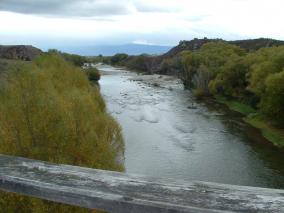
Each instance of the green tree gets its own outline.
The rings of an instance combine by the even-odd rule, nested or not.
[[[200,98],[203,96],[207,96],[209,95],[209,91],[208,87],[211,77],[210,71],[206,65],[202,64],[198,67],[196,74],[194,76],[192,81],[194,85],[195,90],[194,91],[195,96]]]
[[[259,96],[261,96],[265,90],[265,82],[268,76],[271,74],[278,72],[276,64],[270,61],[263,61],[263,62],[256,64],[255,63],[252,67],[252,70],[249,81],[250,81],[249,89],[253,92]]]
[[[110,58],[110,60],[111,64],[116,65],[118,65],[124,61],[124,60],[128,58],[128,55],[127,54],[119,53],[120,54],[116,54]]]
[[[234,57],[243,56],[245,55],[245,51],[237,46],[228,44],[223,42],[210,42],[203,45],[200,50],[195,52],[191,52],[187,51],[182,53],[183,75],[183,79],[186,85],[192,88],[196,88],[197,86],[195,83],[194,79],[199,79],[202,75],[204,78],[204,66],[207,70],[206,78],[210,80],[205,79],[208,83],[216,77],[221,71],[223,66]],[[206,89],[203,87],[204,94],[206,94],[208,90],[208,84]]]
[[[145,54],[141,54],[143,55],[136,56],[132,56],[128,57],[124,64],[125,65],[129,68],[134,70],[137,71],[147,72],[151,73],[151,69],[150,71],[149,69],[151,62],[151,57]]]
[[[266,117],[270,120],[274,121],[276,125],[279,125],[280,127],[284,127],[284,68],[281,72],[270,75],[266,80],[265,83],[266,88],[261,101],[260,105],[260,109]]]
[[[240,99],[246,92],[245,91],[248,84],[247,81],[246,76],[248,72],[248,67],[244,62],[243,57],[233,57],[232,59],[227,61],[220,69],[220,71],[217,75],[216,78],[211,81],[209,85],[210,91],[213,94],[220,94]]]
[[[210,42],[205,44],[204,44],[200,50],[197,54],[200,54],[202,62],[205,66],[207,66],[211,73],[212,77],[213,78],[217,77],[216,76],[220,71],[220,67],[221,67],[234,57],[239,56],[243,56],[245,55],[245,51],[239,47],[234,45],[229,44],[222,42]]]
[[[194,76],[197,72],[197,70],[199,67],[201,63],[201,59],[200,55],[194,53],[189,51],[185,51],[180,55],[182,55],[181,60],[182,67],[181,74],[181,78],[187,88],[193,88],[194,86],[192,80]]]

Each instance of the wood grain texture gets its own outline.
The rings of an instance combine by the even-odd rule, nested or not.
[[[93,209],[98,209],[116,213],[139,212],[178,212],[201,213],[226,212],[265,212],[284,213],[284,190],[270,189],[200,182],[189,182],[165,179],[161,179],[115,172],[98,170],[65,165],[60,165],[22,158],[2,155],[0,155],[0,189],[6,191],[35,197],[57,202]]]

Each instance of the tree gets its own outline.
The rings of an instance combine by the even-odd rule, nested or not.
[[[210,91],[213,95],[218,93],[223,95],[237,98],[241,98],[244,94],[248,83],[247,84],[246,76],[248,71],[248,67],[244,62],[243,57],[232,57],[232,59],[227,61],[220,69],[220,72],[217,74],[216,78],[211,81],[209,85]]]
[[[112,56],[110,60],[111,64],[115,65],[119,64],[124,60],[128,58],[128,55],[126,54],[121,53],[117,54],[113,56]]]
[[[6,87],[0,91],[0,153],[10,155],[14,155],[57,163],[69,164],[93,168],[123,171],[123,161],[124,145],[120,127],[117,123],[106,111],[104,102],[97,87],[92,87],[85,74],[78,68],[66,62],[57,54],[48,54],[40,57],[33,64],[24,66],[17,66],[9,72]],[[6,193],[0,193],[0,209],[5,212],[86,212],[86,210],[68,206]]]
[[[181,62],[182,66],[181,77],[186,87],[191,88],[194,86],[192,81],[193,79],[193,77],[196,73],[201,63],[201,59],[200,55],[194,53],[189,51],[184,51],[183,53],[182,51]]]
[[[260,109],[267,118],[275,122],[275,124],[284,127],[284,68],[281,72],[270,75],[266,80],[265,83],[266,88],[261,101],[260,105]]]
[[[193,79],[200,78],[205,73],[198,73],[199,71],[203,72],[205,66],[207,70],[206,78],[207,76],[209,79],[208,83],[216,77],[221,70],[222,66],[223,66],[234,57],[239,57],[245,55],[245,51],[237,46],[228,44],[223,42],[210,42],[203,45],[199,51],[193,52],[186,51],[182,53],[183,77],[183,79],[186,85],[193,88],[197,85],[194,85]],[[208,91],[208,84],[207,87],[204,91]]]
[[[250,75],[249,82],[250,80],[249,88],[250,90],[256,94],[256,95],[261,96],[265,90],[265,82],[267,78],[269,75],[278,72],[277,67],[273,62],[269,61],[263,61],[263,62],[256,64],[255,63],[252,67],[252,71]]]
[[[198,97],[205,96],[209,95],[209,91],[208,87],[210,79],[211,79],[210,75],[210,71],[209,70],[204,64],[201,64],[197,70],[197,71],[193,78],[193,83],[195,90],[195,95],[200,96]]]
[[[202,63],[207,66],[211,73],[212,78],[215,78],[216,76],[219,72],[221,67],[234,57],[240,56],[244,56],[245,55],[245,51],[239,47],[234,45],[229,44],[222,42],[210,42],[205,44],[204,44],[198,53],[200,55]]]

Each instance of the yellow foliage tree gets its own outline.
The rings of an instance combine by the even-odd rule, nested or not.
[[[104,101],[101,96],[98,88],[91,85],[86,76],[81,70],[63,60],[59,55],[53,54],[46,54],[37,59],[34,63],[24,66],[16,66],[9,72],[4,89],[0,90],[0,153],[10,155],[14,155],[57,163],[69,164],[94,168],[110,170],[123,171],[123,165],[124,145],[120,127],[117,123],[106,111]],[[0,192],[0,209],[4,212],[85,212],[88,210],[20,196],[8,193]]]

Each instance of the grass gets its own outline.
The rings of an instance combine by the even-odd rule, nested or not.
[[[215,99],[220,103],[222,103],[228,106],[231,110],[236,111],[242,114],[247,115],[251,114],[256,112],[256,110],[251,107],[252,106],[247,105],[235,100],[230,100],[223,96],[215,96]]]
[[[282,148],[284,147],[284,130],[282,129],[276,128],[268,124],[268,122],[266,121],[258,115],[256,114],[256,110],[251,107],[248,105],[242,103],[235,100],[230,100],[223,96],[215,96],[215,99],[220,103],[227,105],[231,110],[236,111],[246,116],[243,119],[245,122],[256,128],[260,129],[262,134],[265,138],[276,146]]]
[[[262,134],[265,138],[271,142],[276,146],[281,148],[284,147],[284,130],[276,128],[270,125],[263,119],[259,116],[255,115],[250,115],[246,117],[245,116],[244,121],[253,126],[261,130]]]
[[[17,60],[11,59],[0,58],[0,63],[3,64],[10,65],[8,64],[22,63],[32,63],[28,61]]]

